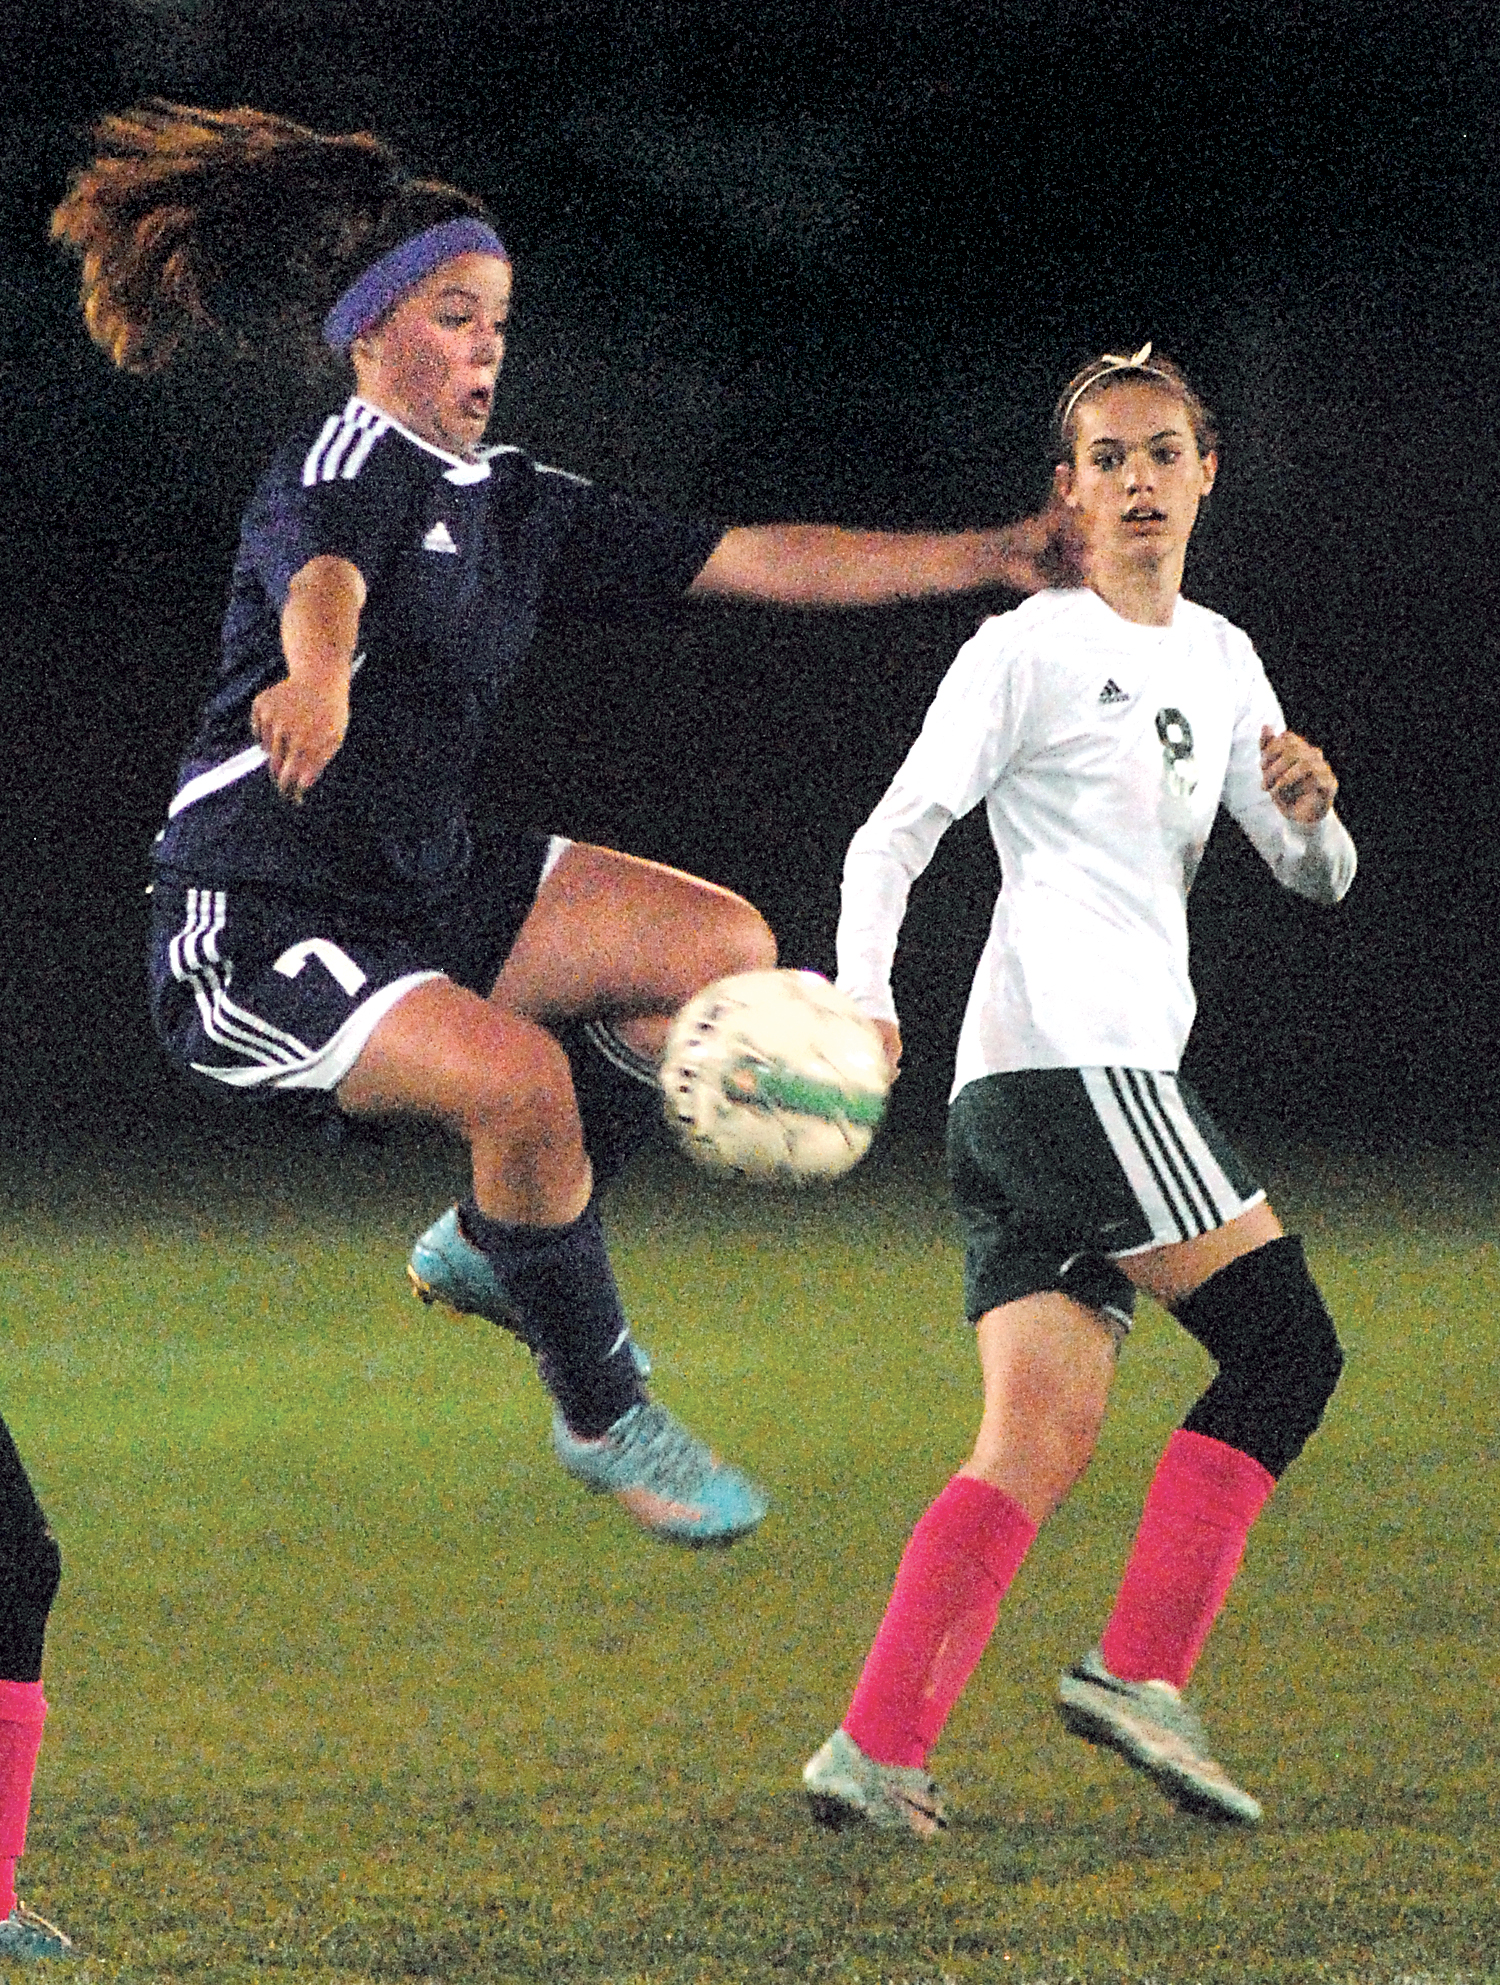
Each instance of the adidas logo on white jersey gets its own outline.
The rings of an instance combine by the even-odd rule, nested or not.
[[[457,555],[458,547],[452,537],[445,522],[439,519],[427,533],[423,540],[423,548],[429,551]]]
[[[1117,705],[1131,701],[1130,694],[1122,690],[1112,677],[1107,680],[1098,698],[1099,705]]]

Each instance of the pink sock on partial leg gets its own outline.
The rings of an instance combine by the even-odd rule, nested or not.
[[[889,1603],[842,1726],[867,1755],[885,1764],[921,1766],[994,1629],[1002,1598],[1037,1533],[1037,1527],[1011,1498],[984,1482],[962,1475],[953,1477],[919,1521],[904,1554]]]
[[[40,1681],[28,1683],[0,1680],[0,1919],[9,1914],[15,1905],[14,1868],[24,1849],[30,1797],[47,1708]]]
[[[1100,1649],[1106,1667],[1123,1681],[1163,1680],[1184,1688],[1241,1562],[1249,1530],[1275,1485],[1275,1477],[1248,1454],[1211,1438],[1179,1428],[1168,1443],[1151,1484],[1131,1556]]]

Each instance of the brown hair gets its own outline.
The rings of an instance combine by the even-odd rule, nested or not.
[[[51,221],[52,237],[81,258],[81,301],[90,335],[123,370],[145,373],[168,365],[192,330],[205,329],[244,351],[288,342],[313,356],[323,313],[364,267],[408,236],[467,213],[485,217],[483,203],[452,185],[410,176],[390,148],[368,132],[328,136],[276,115],[248,108],[214,111],[157,99],[103,119],[94,131],[96,158],[75,174]]]
[[[1218,448],[1218,437],[1214,416],[1173,359],[1154,352],[1148,343],[1133,359],[1103,354],[1077,372],[1060,394],[1053,415],[1053,460],[1070,465],[1075,459],[1078,408],[1086,400],[1117,383],[1138,380],[1159,384],[1179,398],[1189,418],[1200,459]]]

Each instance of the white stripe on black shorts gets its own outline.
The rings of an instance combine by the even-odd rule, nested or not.
[[[1106,1135],[1151,1230],[1149,1237],[1130,1247],[1111,1249],[1114,1259],[1196,1236],[1225,1225],[1266,1196],[1223,1136],[1190,1086],[1175,1073],[1113,1068],[1088,1068],[1078,1071]]]
[[[1138,1253],[1190,1239],[1227,1224],[1264,1198],[1264,1192],[1184,1079],[1172,1072],[1098,1067],[1015,1071],[984,1077],[961,1090],[950,1107],[948,1145],[950,1179],[966,1236],[966,1308],[971,1318],[1027,1294],[1056,1288],[1127,1320],[1134,1302],[1130,1283],[1116,1263]]]

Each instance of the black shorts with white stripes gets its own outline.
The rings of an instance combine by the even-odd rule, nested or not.
[[[965,1304],[969,1319],[1029,1294],[1058,1289],[1128,1325],[1135,1291],[1118,1262],[1126,1256],[1182,1241],[1226,1224],[1263,1198],[1263,1191],[1184,1079],[1172,1073],[1115,1068],[1025,1070],[992,1075],[966,1085],[952,1101],[948,1124],[948,1167],[953,1194],[965,1231]]]
[[[561,844],[539,836],[508,833],[479,843],[464,892],[401,917],[251,881],[219,883],[160,868],[154,882],[149,972],[152,1019],[170,1059],[193,1083],[219,1095],[330,1094],[353,1066],[379,1020],[417,983],[440,976],[487,996]]]

